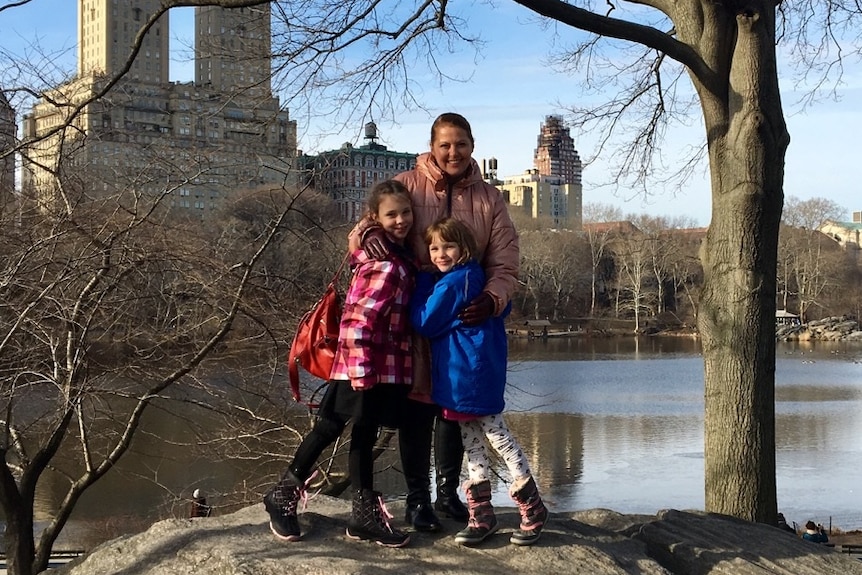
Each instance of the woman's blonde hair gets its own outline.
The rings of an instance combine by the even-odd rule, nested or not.
[[[460,264],[473,259],[478,259],[479,256],[477,243],[470,229],[463,223],[451,217],[447,217],[438,221],[427,228],[424,237],[426,244],[430,245],[433,240],[434,236],[438,235],[443,241],[456,243],[461,251],[461,259],[456,263]]]

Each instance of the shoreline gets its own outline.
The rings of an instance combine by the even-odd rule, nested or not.
[[[522,320],[508,321],[506,328],[509,337],[528,340],[576,337],[598,338],[609,337],[687,337],[699,340],[700,336],[696,328],[683,324],[663,324],[653,319],[645,320],[642,326],[635,329],[633,320],[595,319],[582,319],[565,322],[553,322],[549,320]],[[837,341],[862,342],[862,326],[857,319],[841,316],[835,316],[803,323],[788,324],[776,323],[776,341]]]

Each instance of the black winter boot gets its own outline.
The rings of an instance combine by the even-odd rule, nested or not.
[[[520,528],[512,533],[510,540],[512,544],[524,546],[531,545],[538,540],[544,525],[547,521],[549,513],[540,496],[533,476],[518,481],[512,486],[511,495],[518,506],[521,517]]]
[[[416,531],[431,532],[439,531],[442,527],[440,521],[429,502],[415,505],[408,505],[405,512],[405,521],[413,527]]]
[[[405,520],[416,531],[432,532],[439,531],[442,527],[440,522],[431,505],[430,480],[430,469],[431,447],[433,428],[433,413],[426,414],[423,410],[413,414],[417,420],[421,420],[421,424],[415,429],[408,430],[404,429],[399,430],[399,447],[405,481],[407,488]]]
[[[445,477],[438,472],[437,479],[437,497],[434,507],[437,512],[444,516],[452,519],[461,523],[466,523],[469,517],[469,512],[467,508],[459,498],[458,493],[458,489],[459,481],[457,475],[454,479]]]
[[[305,483],[294,475],[291,471],[287,471],[281,480],[266,493],[263,500],[266,510],[270,516],[269,526],[271,531],[277,538],[287,541],[298,541],[301,537],[301,533],[297,515],[297,509],[299,501],[305,498]]]
[[[497,531],[499,526],[491,502],[491,486],[488,480],[477,483],[465,483],[465,489],[469,510],[469,518],[466,528],[458,532],[455,537],[456,542],[463,545],[473,545],[478,544]]]
[[[437,494],[435,505],[436,511],[444,516],[465,524],[469,517],[468,509],[459,498],[460,476],[464,451],[460,430],[460,423],[437,418],[434,434],[434,452],[436,472]]]
[[[402,547],[408,544],[410,540],[409,535],[393,529],[388,522],[391,517],[384,505],[381,494],[369,489],[362,489],[354,492],[351,518],[345,533],[348,537],[355,540],[368,540],[373,541],[382,546],[391,547]]]

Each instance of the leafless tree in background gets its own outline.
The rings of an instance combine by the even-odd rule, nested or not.
[[[818,230],[827,220],[840,221],[845,211],[841,206],[830,200],[822,198],[813,198],[803,201],[790,196],[785,203],[779,240],[779,252],[778,281],[784,309],[787,309],[788,302],[791,297],[798,307],[798,314],[803,322],[808,321],[809,310],[813,307],[826,307],[827,298],[853,282],[848,273],[855,267],[838,244]]]

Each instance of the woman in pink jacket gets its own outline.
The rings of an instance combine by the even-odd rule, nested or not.
[[[487,278],[483,292],[460,313],[461,321],[467,325],[478,325],[493,315],[499,315],[506,307],[516,289],[519,264],[519,247],[517,234],[500,190],[484,181],[477,162],[473,159],[474,139],[469,122],[460,114],[444,113],[435,120],[431,129],[431,151],[418,156],[415,169],[396,175],[395,179],[405,184],[411,193],[414,212],[414,225],[407,239],[423,266],[431,264],[423,237],[426,227],[446,217],[452,217],[466,224],[477,240],[480,261]],[[430,401],[430,352],[425,340],[417,336],[414,340],[414,382],[411,405],[413,421],[423,422],[399,433],[402,463],[408,489],[406,521],[419,531],[437,531],[441,524],[433,510],[465,523],[468,518],[467,509],[457,496],[463,451],[459,424],[439,418],[440,410]],[[386,251],[379,229],[364,222],[355,228],[351,238],[351,247],[361,245],[371,257],[385,257]],[[430,504],[430,458],[432,431],[436,466],[437,498],[433,509]]]

